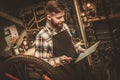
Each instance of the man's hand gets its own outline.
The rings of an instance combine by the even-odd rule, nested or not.
[[[81,47],[79,50],[80,52],[84,53],[86,49]]]
[[[83,42],[83,40],[80,41],[75,44],[75,47],[81,46],[86,44]]]
[[[72,58],[64,55],[60,57],[60,61],[62,66],[68,63],[71,63],[69,62],[73,59]]]
[[[85,44],[82,40],[78,42],[75,44],[75,46],[78,50],[79,48],[79,51],[84,53],[86,49],[80,46],[86,45]]]

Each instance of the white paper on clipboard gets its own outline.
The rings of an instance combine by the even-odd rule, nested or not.
[[[75,61],[76,64],[78,62],[89,55],[94,52],[95,52],[95,51],[98,46],[100,42],[101,41],[97,41],[96,43],[87,49],[86,49],[84,53],[80,53],[80,54]]]

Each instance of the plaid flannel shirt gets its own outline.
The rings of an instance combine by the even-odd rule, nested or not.
[[[46,25],[43,29],[39,30],[41,31],[37,34],[35,44],[35,57],[36,57],[40,58],[44,60],[50,64],[55,67],[60,65],[60,57],[54,57],[53,51],[53,47],[52,36],[60,32],[58,31],[57,31],[51,27],[47,24]],[[61,30],[61,31],[66,30],[67,30],[70,35],[72,36],[67,25],[65,24],[64,24],[62,29]]]

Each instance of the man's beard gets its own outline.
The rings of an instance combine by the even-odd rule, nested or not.
[[[52,26],[58,30],[61,30],[63,26],[63,23],[56,24],[52,19],[51,22]]]

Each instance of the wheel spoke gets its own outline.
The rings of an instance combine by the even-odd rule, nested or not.
[[[5,76],[13,80],[20,80],[20,79],[16,77],[9,73],[5,73]]]
[[[21,69],[19,64],[15,64],[13,65],[14,69],[21,80],[22,78],[23,80],[22,72],[21,74],[22,69]],[[15,73],[15,75],[16,75],[16,74]]]

